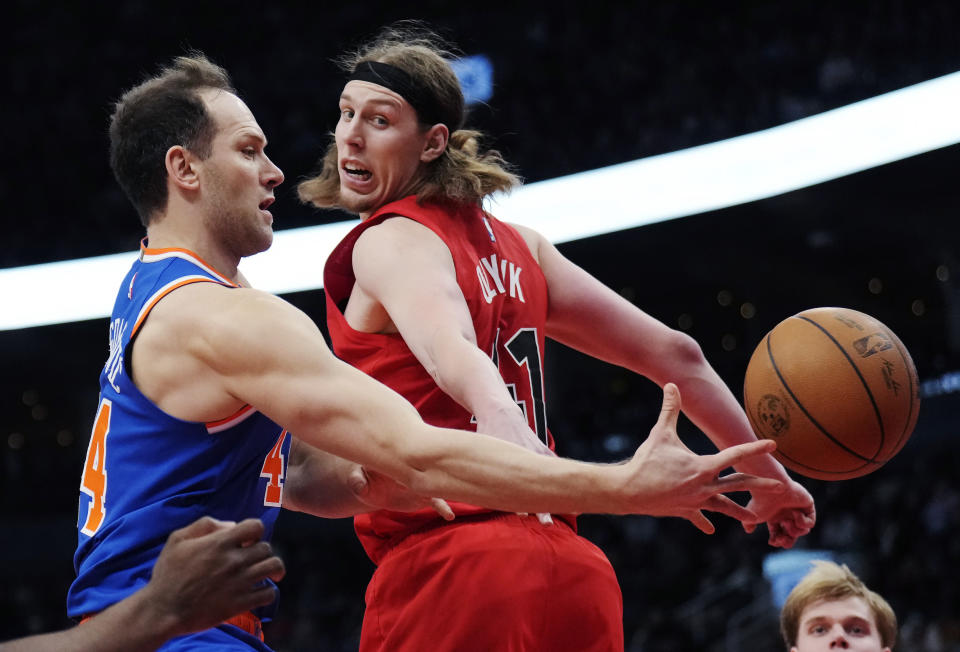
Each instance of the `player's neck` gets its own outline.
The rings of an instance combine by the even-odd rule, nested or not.
[[[236,282],[238,275],[239,258],[225,250],[223,246],[203,228],[199,220],[179,220],[173,215],[159,217],[147,229],[148,247],[152,249],[164,249],[171,248],[184,249],[193,253],[220,274]]]

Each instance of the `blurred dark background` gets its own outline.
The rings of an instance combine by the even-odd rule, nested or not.
[[[345,219],[338,213],[317,214],[297,204],[292,187],[312,170],[333,126],[342,79],[330,59],[398,18],[424,18],[469,54],[486,54],[494,65],[494,97],[473,109],[469,124],[483,130],[529,182],[654,155],[756,131],[960,70],[960,5],[953,1],[750,2],[488,3],[482,6],[439,2],[291,3],[38,3],[15,0],[5,6],[3,118],[6,148],[0,195],[5,211],[0,268],[131,250],[142,235],[138,219],[109,174],[105,127],[113,99],[163,62],[194,47],[227,68],[270,139],[269,153],[288,175],[273,212],[279,229]],[[901,650],[960,650],[957,575],[960,547],[960,498],[957,390],[960,386],[960,229],[957,222],[959,145],[751,204],[564,244],[563,252],[656,318],[692,334],[738,397],[749,355],[766,332],[782,319],[811,306],[838,305],[865,311],[895,330],[918,364],[924,400],[914,436],[896,459],[869,477],[832,484],[800,478],[818,500],[819,524],[799,546],[833,551],[893,604],[902,624]],[[75,534],[77,488],[97,396],[97,374],[107,355],[106,319],[0,333],[0,443],[3,528],[0,532],[0,639],[63,627]],[[709,538],[679,520],[586,516],[580,530],[607,552],[623,584],[627,649],[637,651],[779,650],[776,616],[760,566],[769,552],[763,531],[748,535],[717,517],[718,532]],[[278,524],[275,545],[287,562],[279,619],[267,627],[267,641],[279,650],[356,650],[366,582],[372,571],[346,520],[325,521],[284,513]],[[555,346],[548,349],[548,418],[562,455],[593,460],[621,460],[641,442],[659,410],[659,389],[643,379]],[[323,322],[322,291],[286,296]],[[711,450],[704,437],[685,422],[684,439],[698,451]]]

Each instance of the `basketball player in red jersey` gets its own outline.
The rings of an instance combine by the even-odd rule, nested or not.
[[[328,324],[335,353],[410,399],[427,423],[494,434],[537,450],[554,442],[547,430],[543,388],[544,337],[550,337],[586,353],[643,374],[664,387],[670,380],[679,384],[688,416],[721,448],[756,441],[742,408],[691,339],[643,313],[565,258],[536,231],[500,222],[480,208],[483,197],[518,182],[495,153],[478,153],[477,132],[462,129],[464,100],[457,80],[431,33],[395,26],[341,63],[350,76],[340,98],[340,118],[320,174],[299,184],[300,198],[319,207],[342,207],[364,219],[333,251],[324,270]],[[411,513],[383,511],[358,516],[354,522],[362,544],[378,567],[368,588],[360,651],[471,650],[623,650],[622,599],[614,571],[601,551],[576,534],[572,516],[556,515],[554,526],[542,526],[533,519],[455,502],[456,520],[447,525],[427,510]],[[750,506],[769,527],[771,545],[789,547],[815,524],[813,499],[770,455],[753,457],[739,468],[783,482],[788,490],[776,495],[755,493]]]
[[[200,55],[180,58],[122,95],[110,120],[111,167],[140,216],[148,237],[118,288],[110,330],[110,355],[100,374],[101,395],[79,490],[77,576],[68,595],[68,615],[77,619],[108,617],[110,610],[145,586],[169,534],[205,515],[240,523],[252,517],[263,522],[263,538],[268,540],[280,507],[327,516],[354,514],[373,505],[404,508],[431,503],[420,496],[439,496],[505,510],[635,513],[682,516],[703,524],[702,508],[716,511],[753,523],[757,516],[723,495],[729,491],[785,489],[780,481],[737,473],[718,477],[725,467],[775,449],[773,442],[756,442],[708,456],[696,456],[684,447],[674,432],[681,397],[673,384],[664,389],[664,410],[651,435],[627,464],[603,466],[540,456],[498,439],[427,425],[400,395],[332,355],[313,320],[280,298],[249,288],[238,267],[241,259],[269,248],[273,238],[271,205],[284,173],[266,156],[267,138],[248,107],[238,96],[226,71]],[[270,650],[263,639],[259,611],[166,642],[161,649]],[[357,475],[358,463],[377,475]]]

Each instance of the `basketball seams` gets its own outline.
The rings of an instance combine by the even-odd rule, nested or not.
[[[768,360],[781,385],[789,395],[794,403],[798,408],[808,419],[824,436],[843,450],[858,459],[868,464],[877,462],[875,459],[865,457],[853,450],[830,434],[808,411],[799,400],[784,378],[774,357],[771,343],[773,332],[768,335],[766,342],[767,347]],[[827,473],[849,473],[858,469],[852,469],[847,471],[829,472]],[[882,425],[881,427],[881,438],[882,436]],[[872,402],[872,394],[870,397]]]
[[[896,335],[876,319],[852,309],[823,307],[806,310],[784,320],[766,334],[755,349],[748,364],[744,381],[745,413],[756,436],[772,439],[782,445],[772,454],[787,467],[804,476],[831,481],[862,477],[883,466],[905,446],[918,420],[920,403],[918,374],[908,351]],[[899,355],[904,370],[901,374],[896,359]]]
[[[867,458],[857,455],[860,458],[870,462],[877,462],[877,455],[884,450],[884,446],[886,439],[885,429],[881,412],[871,389],[858,366],[843,346],[826,328],[816,321],[802,314],[794,315],[798,319],[808,322],[818,329],[831,341],[847,360],[859,379],[865,391],[876,416],[879,427],[880,441],[876,452],[871,458]]]
[[[846,479],[859,476],[852,476],[849,474],[857,474],[864,469],[872,466],[879,468],[883,463],[878,461],[866,460],[859,466],[844,470],[835,471],[831,471],[811,466],[788,455],[777,449],[776,454],[781,457],[791,462],[796,471],[800,468],[807,470],[802,474],[818,479],[827,480]],[[827,476],[843,476],[839,478]]]

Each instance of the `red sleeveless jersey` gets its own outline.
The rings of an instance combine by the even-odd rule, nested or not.
[[[458,283],[468,304],[479,347],[492,358],[512,395],[525,413],[530,426],[551,448],[555,446],[547,429],[543,383],[544,335],[548,301],[546,280],[523,238],[515,229],[485,213],[478,205],[420,204],[411,196],[384,206],[350,232],[331,253],[324,270],[328,330],[337,356],[403,395],[430,425],[469,430],[477,429],[473,416],[439,388],[398,334],[374,334],[355,331],[342,315],[355,281],[352,265],[353,246],[363,231],[391,217],[402,216],[428,227],[443,240],[453,257]],[[404,513],[383,510],[355,517],[355,528],[367,553],[376,564],[391,542],[440,518],[433,510]],[[490,510],[460,503],[450,503],[458,517]]]

